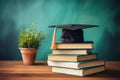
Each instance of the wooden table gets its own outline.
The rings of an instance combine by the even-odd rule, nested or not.
[[[47,63],[45,62],[36,62],[36,64],[31,66],[26,65],[22,65],[24,64],[20,61],[0,61],[0,80],[120,80],[120,61],[107,61],[105,65],[106,67],[106,71],[92,75],[84,77],[80,77],[76,76],[68,75],[53,73],[51,71],[51,67],[47,66]]]

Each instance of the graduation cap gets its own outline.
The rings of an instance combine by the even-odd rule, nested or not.
[[[57,25],[49,26],[49,28],[54,28],[54,30],[52,44],[55,44],[56,42],[56,28],[62,28],[61,42],[62,43],[80,43],[84,42],[84,40],[83,29],[87,28],[98,27],[98,25],[94,25],[82,24],[67,24],[63,25]]]
[[[73,30],[83,29],[88,28],[94,27],[98,27],[98,25],[93,25],[81,24],[66,24],[64,25],[57,25],[49,26],[49,28],[55,28],[55,27],[64,29]]]

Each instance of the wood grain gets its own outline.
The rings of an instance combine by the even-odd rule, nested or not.
[[[120,61],[106,61],[105,64],[106,70],[103,72],[92,75],[90,75],[85,77],[81,77],[69,75],[62,74],[52,73],[51,71],[51,67],[47,66],[47,63],[44,61],[38,61],[33,65],[32,66],[26,65],[22,65],[24,64],[20,61],[0,61],[0,80],[120,80]]]

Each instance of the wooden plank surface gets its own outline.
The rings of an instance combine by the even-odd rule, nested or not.
[[[44,61],[40,62],[42,61],[37,61],[35,65],[30,66],[28,65],[22,65],[24,64],[20,61],[0,61],[0,80],[120,80],[120,61],[106,61],[105,65],[106,69],[104,72],[99,73],[92,75],[87,76],[85,77],[81,77],[69,75],[62,74],[52,73],[51,71],[51,67],[47,66],[47,63]]]

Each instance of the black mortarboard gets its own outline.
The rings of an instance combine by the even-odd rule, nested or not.
[[[98,27],[98,25],[94,25],[82,24],[65,24],[63,25],[57,25],[49,26],[49,28],[56,28],[54,27],[58,28],[62,28],[61,42],[64,43],[79,43],[84,42],[83,30],[82,29],[94,27]]]
[[[62,25],[57,25],[49,26],[50,28],[54,28],[55,27],[64,29],[73,30],[81,29],[94,27],[98,27],[98,25],[93,25],[81,24],[66,24]]]

